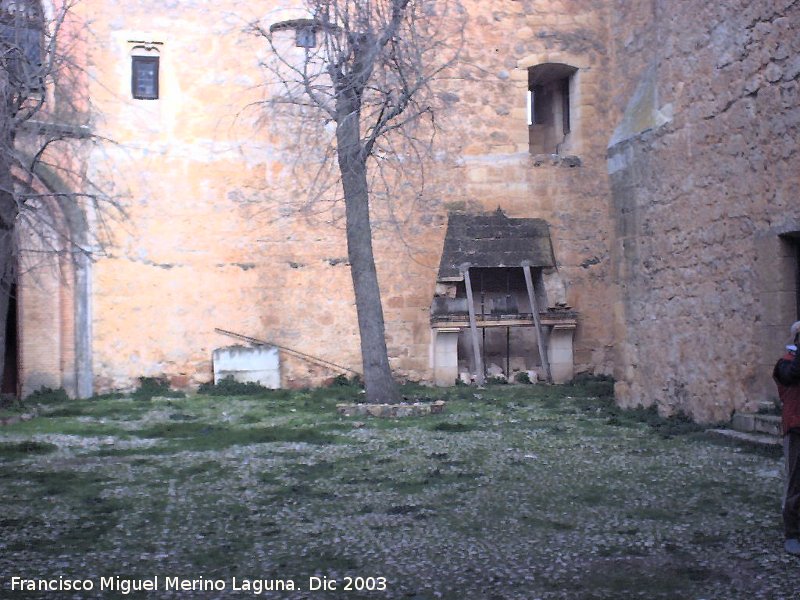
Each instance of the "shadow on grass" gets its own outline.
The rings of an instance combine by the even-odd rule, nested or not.
[[[688,436],[689,440],[697,442],[726,448],[730,448],[737,452],[742,452],[773,459],[783,459],[783,447],[778,444],[767,445],[761,444],[750,444],[717,435],[713,435],[705,432],[699,432]]]
[[[15,443],[0,443],[0,459],[17,459],[32,455],[48,454],[57,450],[57,446],[53,444],[28,440]]]
[[[456,433],[468,432],[477,429],[477,425],[458,422],[440,422],[429,428],[433,431]]]
[[[217,450],[232,446],[265,443],[302,443],[322,445],[345,442],[346,438],[320,431],[314,428],[301,428],[276,426],[263,428],[242,428],[238,429],[198,422],[179,422],[159,423],[147,428],[132,432],[132,434],[143,438],[167,440],[174,442],[172,450]]]
[[[447,472],[443,472],[438,469],[434,469],[421,478],[405,481],[392,481],[392,487],[399,492],[407,494],[416,494],[426,490],[435,485],[454,485],[473,481],[485,475],[480,472],[465,471]]]
[[[43,498],[47,504],[54,502],[67,509],[71,517],[60,522],[51,516],[46,525],[36,528],[33,534],[22,539],[18,539],[6,546],[6,551],[31,551],[54,555],[67,551],[72,552],[89,547],[95,547],[100,539],[112,530],[118,522],[122,512],[131,508],[118,499],[103,497],[104,484],[108,481],[103,474],[90,474],[68,470],[66,471],[35,471],[26,473],[25,480],[37,487],[35,496]],[[5,538],[2,525],[0,525],[0,535]]]
[[[626,556],[596,560],[589,564],[573,597],[600,600],[618,600],[622,598],[642,597],[653,598],[692,598],[699,586],[714,582],[729,583],[731,578],[725,573],[696,565],[673,561],[666,564],[661,560],[656,561],[653,557]]]

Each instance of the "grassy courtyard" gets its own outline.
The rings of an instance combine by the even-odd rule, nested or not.
[[[461,387],[443,391],[408,386],[409,397],[432,396],[448,400],[444,415],[391,419],[339,417],[334,405],[359,398],[359,389],[347,385],[312,391],[279,391],[240,395],[104,397],[81,401],[43,401],[38,418],[0,428],[0,567],[2,598],[368,598],[486,600],[672,598],[678,599],[799,598],[800,561],[783,554],[780,524],[781,460],[776,453],[754,451],[716,440],[685,421],[659,419],[650,411],[623,412],[612,407],[608,382],[589,381],[571,386],[493,386],[483,390]],[[12,588],[12,577],[58,584],[75,579],[91,581],[92,590],[28,591]],[[158,592],[128,590],[134,583],[155,585]]]

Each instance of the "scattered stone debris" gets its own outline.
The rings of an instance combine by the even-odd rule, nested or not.
[[[336,408],[338,413],[346,417],[361,416],[368,416],[388,418],[392,418],[416,416],[422,416],[443,413],[446,403],[442,400],[431,402],[424,402],[389,404],[337,404]]]
[[[33,411],[35,412],[27,413],[0,418],[0,426],[12,425],[23,421],[27,421],[31,420],[37,416],[37,412]]]
[[[568,387],[498,386],[479,391],[469,387],[447,389],[445,416],[414,420],[343,419],[334,408],[357,397],[350,388],[305,390],[272,396],[188,397],[171,406],[121,397],[47,405],[36,421],[3,430],[1,492],[5,498],[0,572],[45,579],[79,577],[95,581],[128,571],[179,576],[205,564],[231,589],[232,580],[253,577],[279,557],[281,574],[306,580],[305,573],[324,573],[344,585],[345,577],[386,577],[387,592],[364,593],[361,597],[562,600],[614,598],[737,600],[797,599],[799,560],[784,552],[780,520],[783,462],[779,455],[716,440],[694,431],[663,436],[644,419],[650,413],[622,411],[611,404],[611,381],[593,381]],[[306,588],[279,595],[284,600],[317,600]],[[434,405],[414,387],[406,401]],[[199,598],[211,596],[177,592],[163,598]],[[65,597],[53,592],[28,597]]]

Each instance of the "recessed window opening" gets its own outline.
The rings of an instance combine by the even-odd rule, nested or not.
[[[530,152],[534,154],[550,153],[557,154],[569,149],[571,144],[573,103],[573,89],[577,68],[561,63],[546,63],[528,68],[528,107],[529,145]]]
[[[159,98],[159,56],[132,56],[132,95],[134,99],[154,100]]]
[[[306,48],[314,48],[316,45],[316,33],[313,26],[304,26],[302,27],[298,27],[295,34],[296,46]]]

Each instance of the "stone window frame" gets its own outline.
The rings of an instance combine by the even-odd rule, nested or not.
[[[529,150],[531,154],[561,154],[572,147],[571,132],[572,97],[578,69],[568,64],[548,62],[528,67],[528,106]]]
[[[583,122],[590,122],[597,117],[594,99],[586,95],[586,90],[596,89],[599,85],[586,57],[564,52],[545,52],[527,56],[517,61],[517,66],[512,75],[512,82],[519,90],[519,96],[523,101],[514,112],[519,121],[526,123],[526,127],[516,127],[512,138],[519,153],[525,152],[534,155],[549,154],[563,156],[579,156],[583,150]],[[569,72],[569,113],[568,132],[566,138],[541,151],[532,144],[531,133],[531,110],[529,96],[531,85],[530,70],[538,68],[544,65],[563,65],[562,69]],[[559,114],[563,117],[563,110]]]
[[[160,82],[161,72],[161,46],[163,46],[163,42],[153,42],[129,41],[131,48],[129,53],[130,59],[130,67],[131,97],[136,100],[159,100],[161,96],[161,86]],[[139,85],[139,78],[140,76],[138,68],[145,65],[155,65],[155,79],[152,92],[146,93],[142,92]]]
[[[298,18],[294,19],[289,19],[277,22],[270,25],[269,32],[272,33],[279,31],[294,31],[296,47],[310,50],[317,47],[317,32],[319,27],[319,23],[313,19],[307,18]]]

